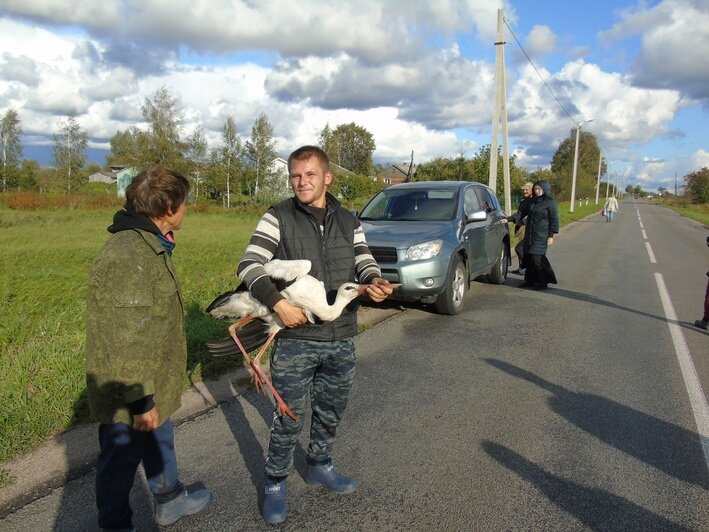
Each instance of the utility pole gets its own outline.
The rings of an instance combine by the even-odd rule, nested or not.
[[[492,133],[492,140],[490,150],[490,169],[488,186],[496,193],[497,187],[497,168],[499,124],[502,120],[503,147],[502,145],[504,190],[504,206],[506,214],[512,214],[510,183],[509,154],[506,103],[506,83],[505,79],[504,34],[503,28],[504,24],[504,11],[500,8],[497,13],[497,40],[494,44],[496,49],[495,90],[494,95]]]
[[[578,158],[579,147],[580,131],[583,124],[594,120],[594,118],[589,118],[578,123],[576,130],[575,145],[575,149],[573,162],[573,166],[572,183],[571,190],[570,207],[569,212],[572,213],[574,212],[575,195],[577,174]]]
[[[599,195],[600,181],[602,161],[602,150],[599,150],[599,160],[598,169],[597,182],[596,191],[595,204],[598,205],[599,201]]]

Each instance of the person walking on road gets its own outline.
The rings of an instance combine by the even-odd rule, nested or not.
[[[524,242],[526,215],[521,214],[526,211],[527,205],[532,197],[532,193],[533,183],[527,181],[521,188],[523,194],[523,198],[520,203],[517,211],[509,220],[515,224],[514,232],[516,243],[514,250],[518,258],[518,269],[514,273],[525,275],[524,256]]]
[[[604,207],[606,219],[606,222],[611,222],[616,212],[620,211],[619,210],[618,202],[614,195],[611,195],[607,200]]]
[[[187,354],[183,300],[171,257],[175,245],[173,231],[180,229],[185,214],[189,183],[185,177],[167,168],[158,167],[139,173],[126,190],[126,207],[115,214],[108,231],[112,234],[94,262],[89,277],[87,296],[86,366],[88,401],[93,418],[100,423],[98,430],[100,451],[96,471],[96,501],[98,509],[98,525],[103,530],[133,530],[129,496],[138,466],[142,462],[149,486],[155,501],[156,521],[161,526],[169,525],[183,516],[199,512],[211,502],[212,494],[207,488],[188,493],[179,478],[174,443],[174,430],[170,417],[180,405],[181,392],[185,382]]]
[[[286,327],[279,332],[270,360],[272,383],[299,420],[274,414],[265,469],[265,492],[261,513],[266,522],[273,524],[284,522],[287,516],[286,493],[287,479],[298,437],[303,427],[306,404],[310,401],[312,414],[305,480],[309,484],[319,485],[338,493],[352,493],[356,487],[356,480],[340,473],[332,462],[332,449],[337,429],[345,410],[355,371],[354,335],[358,333],[356,302],[345,309],[340,317],[331,322],[308,323],[303,309],[292,305],[282,296],[265,271],[264,265],[272,259],[306,259],[312,262],[310,274],[325,283],[326,289],[332,296],[342,283],[356,280],[369,285],[367,292],[371,301],[382,302],[393,290],[370,253],[359,220],[326,191],[333,178],[327,154],[316,146],[302,146],[289,155],[288,168],[294,196],[270,207],[260,220],[236,272],[255,298],[275,312]]]
[[[554,243],[554,235],[559,232],[559,220],[557,203],[551,196],[551,187],[548,181],[542,180],[534,183],[533,188],[533,197],[525,206],[525,210],[519,213],[522,217],[526,216],[526,224],[523,249],[526,270],[524,283],[519,287],[541,290],[547,289],[549,283],[557,284],[557,280],[554,272],[546,256],[547,249]],[[509,219],[502,219],[502,223],[507,223]]]

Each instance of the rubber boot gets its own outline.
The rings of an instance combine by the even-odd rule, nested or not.
[[[304,477],[305,482],[312,485],[321,485],[332,491],[339,493],[350,493],[355,491],[356,487],[356,479],[342,475],[337,470],[332,462],[323,464],[312,464],[308,463]]]
[[[198,513],[208,505],[212,500],[212,493],[206,489],[200,489],[190,494],[185,490],[175,498],[167,502],[156,504],[156,520],[159,525],[164,526],[170,525],[185,515],[192,515]]]
[[[287,477],[277,482],[266,477],[265,488],[265,494],[262,509],[262,516],[265,521],[271,524],[278,524],[284,522],[287,516],[286,491],[287,483]]]

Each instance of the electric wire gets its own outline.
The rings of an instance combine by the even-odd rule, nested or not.
[[[554,99],[564,112],[573,122],[575,127],[577,127],[578,121],[573,118],[573,117],[567,110],[559,100],[555,94],[544,79],[519,41],[507,22],[507,21],[503,16],[503,21],[521,50],[536,73],[542,82]]]

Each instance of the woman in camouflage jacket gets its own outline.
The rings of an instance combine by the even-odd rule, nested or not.
[[[185,214],[189,183],[183,176],[165,168],[157,167],[139,174],[126,190],[126,207],[116,214],[108,230],[112,235],[95,260],[89,278],[87,298],[87,392],[92,415],[99,424],[100,451],[96,474],[96,496],[99,526],[104,529],[132,529],[132,513],[129,503],[129,496],[138,465],[142,462],[156,505],[156,519],[159,525],[169,525],[184,515],[197,513],[211,501],[212,495],[206,488],[188,494],[179,478],[174,447],[174,430],[170,417],[180,405],[180,397],[184,382],[187,356],[182,295],[170,257],[174,247],[173,230],[179,229]]]

